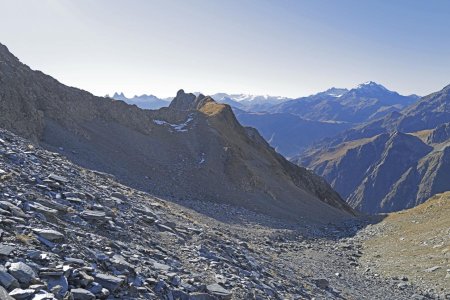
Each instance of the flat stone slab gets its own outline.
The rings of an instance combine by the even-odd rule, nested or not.
[[[25,289],[17,288],[13,290],[8,294],[11,296],[11,297],[17,300],[27,299],[33,295],[35,291],[32,289]]]
[[[0,244],[0,256],[9,256],[15,249],[15,247],[10,245]]]
[[[38,229],[33,229],[33,232],[46,239],[53,242],[55,241],[59,241],[64,240],[64,236],[63,234],[59,232],[54,230]]]
[[[441,269],[441,267],[439,266],[435,266],[424,270],[425,272],[430,273],[431,273],[439,269]]]
[[[79,288],[75,288],[77,289],[72,289],[71,291],[74,300],[90,300],[95,299],[95,295],[89,291],[85,289]]]
[[[9,269],[9,273],[21,283],[28,284],[31,280],[31,279],[36,277],[36,275],[32,268],[26,264],[22,262],[15,262],[17,263],[12,263]]]
[[[59,175],[53,174],[51,174],[47,177],[50,179],[54,181],[56,181],[62,183],[67,183],[69,180],[65,177]]]
[[[94,277],[96,282],[100,284],[105,288],[111,291],[113,291],[117,290],[124,281],[123,279],[118,277],[106,274],[101,273],[97,273]]]
[[[85,210],[80,213],[80,215],[81,217],[86,219],[93,220],[101,220],[105,218],[106,216],[105,212],[101,211],[87,210]]]
[[[64,259],[66,262],[82,266],[86,264],[84,260],[76,258],[69,257],[65,257],[65,259]]]
[[[229,291],[225,289],[220,285],[216,283],[215,283],[207,286],[207,290],[212,294],[215,296],[219,297],[222,299],[231,299],[232,293]]]
[[[39,203],[32,203],[34,204],[30,204],[30,207],[36,211],[41,213],[45,215],[54,215],[58,213],[58,210],[45,206]]]

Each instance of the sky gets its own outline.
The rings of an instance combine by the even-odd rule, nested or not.
[[[121,90],[128,96],[150,93],[160,97],[174,96],[177,90],[210,94],[219,92],[276,95],[290,97],[306,96],[333,87],[352,87],[367,81],[375,81],[402,94],[426,95],[450,84],[450,0],[339,0],[134,0],[0,0],[0,42],[30,67],[47,73],[65,84],[84,89],[101,96]]]

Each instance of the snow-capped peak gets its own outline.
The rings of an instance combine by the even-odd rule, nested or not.
[[[358,85],[356,88],[359,89],[368,89],[366,88],[373,89],[375,88],[380,89],[387,90],[384,86],[373,81],[368,81]]]

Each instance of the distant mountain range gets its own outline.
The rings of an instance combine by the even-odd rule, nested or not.
[[[355,208],[367,213],[390,212],[412,207],[423,202],[434,194],[450,190],[450,85],[440,91],[422,98],[417,102],[399,112],[393,112],[380,119],[359,126],[339,134],[332,138],[321,142],[302,154],[295,160],[301,165],[311,168],[318,174],[325,177],[332,186]]]
[[[391,112],[399,111],[417,100],[419,96],[403,96],[391,91],[380,85],[373,82],[367,82],[352,89],[334,88],[307,97],[292,99],[286,97],[219,93],[210,96],[218,102],[230,105],[233,109],[239,122],[244,125],[256,128],[275,150],[289,158],[296,155],[321,139],[333,136],[345,130],[358,125],[365,121],[377,119],[382,117]],[[152,95],[144,95],[127,98],[122,94],[114,93],[113,98],[117,100],[122,100],[129,104],[134,104],[143,109],[156,109],[168,106],[171,99],[160,99]]]
[[[79,165],[114,175],[122,182],[159,196],[180,201],[191,200],[220,203],[244,208],[267,215],[297,221],[326,222],[351,218],[355,213],[322,178],[309,171],[290,162],[273,150],[254,128],[241,127],[229,105],[217,103],[210,97],[185,93],[182,89],[168,106],[157,110],[144,110],[117,100],[95,96],[85,91],[63,85],[53,78],[38,71],[34,71],[22,63],[0,43],[0,127],[10,130],[55,152],[59,152]]]
[[[228,104],[233,107],[242,110],[252,112],[258,112],[269,111],[274,106],[290,100],[291,98],[277,96],[261,95],[235,94],[218,93],[210,96],[218,102]]]
[[[210,96],[217,102],[227,104],[235,108],[239,108],[239,109],[253,112],[262,111],[269,109],[273,106],[292,99],[289,98],[276,96],[262,95],[238,94],[217,93]],[[119,93],[115,92],[111,98],[116,100],[120,100],[132,105],[135,105],[143,109],[157,109],[169,106],[170,102],[173,98],[159,98],[153,95],[149,95],[145,94],[140,96],[135,96],[131,98],[127,98],[123,93]],[[194,95],[202,94],[198,92]]]
[[[271,109],[272,112],[279,112],[296,114],[302,118],[319,121],[335,121],[353,123],[357,124],[380,118],[394,111],[398,111],[417,101],[419,97],[415,95],[407,96],[403,96],[387,89],[383,86],[371,81],[359,85],[351,90],[344,89],[332,88],[326,91],[310,96],[287,101],[276,106]]]
[[[238,120],[244,125],[257,128],[266,140],[279,152],[288,157],[294,156],[321,139],[334,136],[347,129],[357,126],[366,121],[379,119],[390,113],[399,111],[417,100],[419,96],[403,96],[388,90],[381,85],[371,82],[367,82],[350,90],[339,88],[332,88],[311,96],[285,101],[267,108],[265,112],[257,113],[235,109]]]
[[[172,98],[161,99],[153,95],[148,95],[144,94],[140,96],[135,96],[131,98],[127,98],[124,94],[125,93],[117,93],[117,92],[113,94],[112,98],[116,100],[120,100],[126,102],[127,104],[134,105],[138,106],[139,108],[146,109],[151,109],[149,110],[158,109],[163,107],[167,107],[172,99]]]

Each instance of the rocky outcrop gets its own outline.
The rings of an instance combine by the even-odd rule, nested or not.
[[[447,141],[450,140],[450,123],[445,123],[435,128],[432,132],[427,138],[427,143],[433,144],[436,143],[442,143]]]
[[[143,110],[120,101],[97,97],[84,91],[66,86],[40,72],[32,70],[17,59],[3,46],[0,50],[0,58],[7,63],[0,64],[0,83],[1,107],[6,109],[0,118],[0,126],[10,129],[54,151],[61,152],[73,161],[85,167],[113,174],[122,182],[160,196],[169,197],[179,201],[193,199],[224,203],[244,207],[274,216],[296,220],[303,217],[312,221],[324,222],[349,217],[354,213],[322,179],[308,171],[292,164],[279,155],[254,131],[250,136],[246,129],[239,124],[229,106],[216,103],[212,98],[201,95],[197,96],[180,91],[169,107],[155,111]]]

